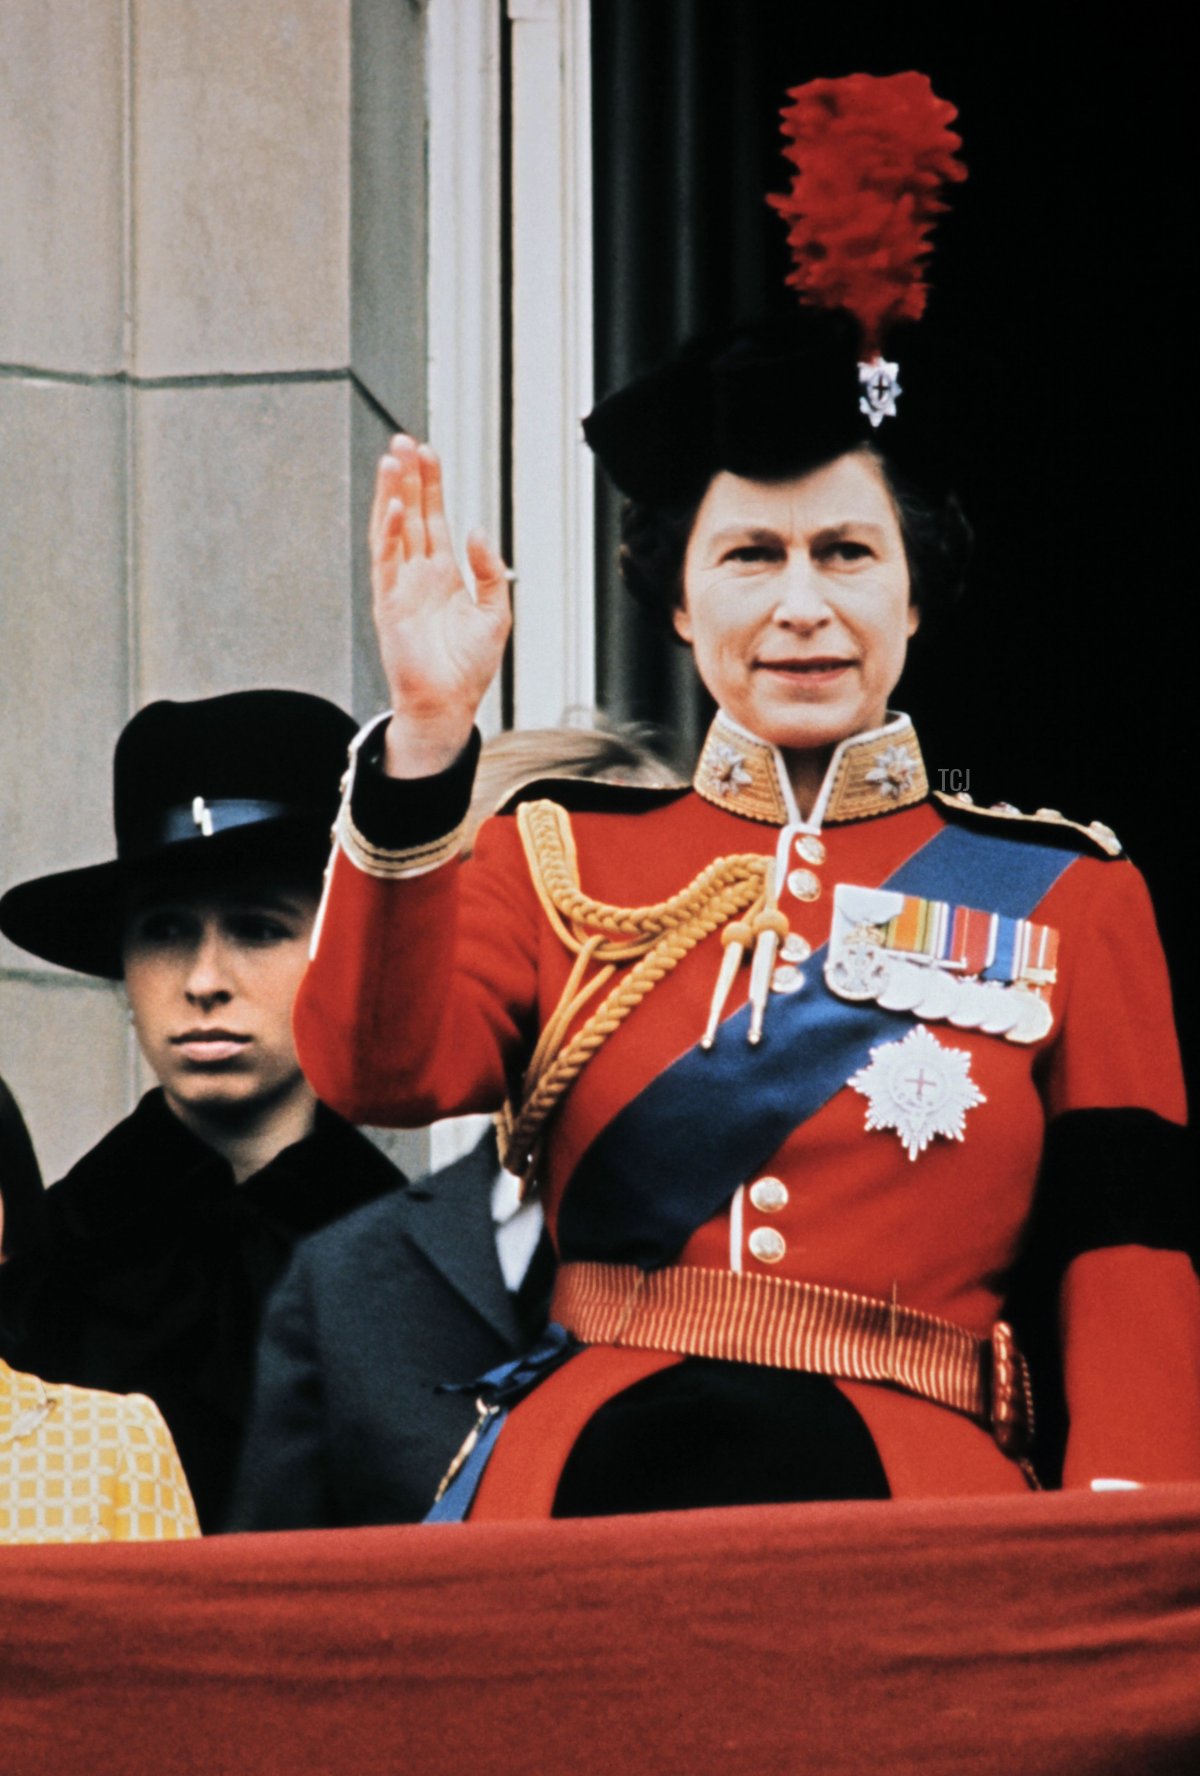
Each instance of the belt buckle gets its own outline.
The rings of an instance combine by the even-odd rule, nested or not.
[[[1032,1440],[1033,1424],[1032,1396],[1027,1364],[1016,1343],[1011,1325],[999,1319],[993,1324],[990,1342],[990,1428],[997,1446],[1008,1456],[1019,1457],[1027,1450]]]

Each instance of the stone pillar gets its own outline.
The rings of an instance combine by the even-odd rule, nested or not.
[[[109,767],[114,739],[133,709],[158,696],[194,697],[256,684],[317,690],[365,717],[383,702],[364,595],[364,527],[374,460],[394,421],[423,426],[425,381],[424,16],[417,0],[13,0],[0,7],[0,160],[5,180],[0,245],[0,882],[111,856]],[[47,1178],[54,1179],[130,1106],[140,1081],[119,990],[53,970],[0,942],[0,1067],[26,1112]]]

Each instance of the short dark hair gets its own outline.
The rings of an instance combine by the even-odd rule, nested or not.
[[[954,492],[934,494],[897,470],[882,452],[869,445],[862,447],[882,471],[898,517],[909,570],[911,599],[927,621],[951,607],[961,595],[973,540],[973,531]],[[673,632],[672,614],[683,602],[683,566],[688,542],[704,492],[686,505],[666,508],[627,499],[622,509],[619,569],[627,590]]]

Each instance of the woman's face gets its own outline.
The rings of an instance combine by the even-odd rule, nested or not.
[[[917,623],[899,520],[880,470],[869,454],[853,451],[804,476],[773,482],[748,480],[722,470],[711,482],[697,513],[684,558],[684,601],[673,617],[678,634],[692,646],[700,677],[721,707],[754,735],[790,752],[826,748],[853,734],[880,726]]]
[[[229,886],[158,885],[136,896],[127,916],[123,941],[124,983],[141,1049],[173,1108],[187,1121],[187,1111],[243,1113],[267,1108],[305,1087],[296,1057],[291,1030],[292,1005],[304,969],[317,901],[315,891],[248,875]]]

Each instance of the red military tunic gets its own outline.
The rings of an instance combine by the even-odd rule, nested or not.
[[[986,1337],[1003,1308],[1006,1286],[1031,1213],[1048,1126],[1090,1129],[1074,1112],[1140,1112],[1135,1128],[1175,1130],[1185,1115],[1165,967],[1144,882],[1100,827],[1095,838],[1051,821],[1074,855],[1027,915],[1059,934],[1050,1031],[1033,1044],[929,1021],[929,1034],[967,1060],[961,1141],[938,1133],[911,1159],[895,1127],[867,1127],[869,1097],[846,1082],[734,1181],[728,1198],[655,1262],[791,1278],[900,1302]],[[495,1109],[516,1092],[535,1039],[558,1002],[574,960],[545,914],[513,817],[488,822],[469,861],[456,860],[454,835],[440,836],[421,786],[388,784],[361,762],[343,814],[310,968],[296,1005],[300,1057],[319,1096],[355,1120],[412,1127],[451,1113]],[[779,859],[780,903],[798,954],[828,940],[835,885],[877,888],[959,815],[929,796],[915,738],[905,717],[839,747],[810,821],[799,821],[779,753],[718,716],[689,794],[645,793],[645,809],[592,807],[572,814],[580,886],[597,900],[635,907],[667,899],[718,857],[751,853]],[[1133,1143],[1138,1197],[1151,1209],[1074,1241],[1061,1282],[1064,1374],[1071,1427],[1063,1481],[1200,1479],[1200,1286],[1166,1216],[1157,1232],[1153,1143],[1143,1164]],[[755,1106],[756,1054],[730,1024],[745,1001],[749,967],[734,982],[716,1044],[738,1043],[736,1084],[696,1094],[703,1066],[690,1065],[690,1099],[671,1104],[672,1067],[694,1051],[708,1017],[721,951],[716,936],[702,942],[649,993],[585,1067],[548,1125],[540,1175],[550,1229],[561,1236],[602,1136],[653,1087],[666,1110],[659,1146],[643,1126],[630,1155],[651,1202],[656,1162]],[[511,1414],[474,1514],[546,1514],[565,1452],[597,1405],[675,1356],[596,1345],[552,1375]],[[838,1381],[868,1426],[895,1497],[1021,1489],[1027,1480],[979,1422],[889,1385]],[[632,1225],[607,1230],[598,1253],[576,1229],[571,1260],[639,1253],[641,1236],[627,1191],[620,1199]],[[417,830],[408,846],[384,828],[385,797],[394,792]],[[767,1032],[782,996],[805,990],[786,958],[765,1015]],[[974,823],[1021,841],[1034,823],[981,813]],[[917,1027],[915,1015],[895,1012],[896,1041]],[[1088,1216],[1086,1176],[1071,1185]],[[516,1458],[536,1439],[539,1462]]]

